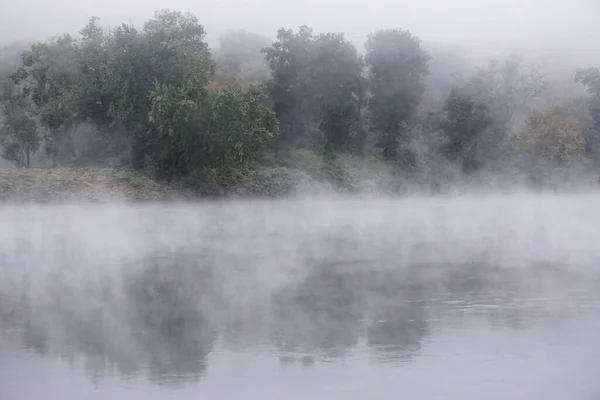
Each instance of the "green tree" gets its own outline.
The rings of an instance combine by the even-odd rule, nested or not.
[[[113,100],[108,83],[112,78],[109,74],[110,32],[105,32],[103,28],[99,26],[99,21],[98,17],[92,17],[87,24],[80,32],[80,39],[77,44],[76,59],[79,77],[75,105],[78,118],[83,121],[89,121],[103,128],[108,127],[112,122],[108,115]]]
[[[252,86],[246,89],[234,85],[215,90],[209,97],[209,119],[207,123],[207,134],[211,135],[210,141],[217,144],[214,154],[201,154],[198,158],[207,157],[211,160],[211,165],[226,170],[235,166],[242,167],[247,166],[263,150],[276,135],[278,131],[278,123],[273,110],[269,107],[267,94],[260,87]]]
[[[156,12],[154,18],[144,24],[143,32],[145,44],[137,54],[146,54],[145,75],[138,78],[153,83],[148,92],[137,98],[138,104],[137,109],[148,110],[151,124],[138,136],[138,142],[135,147],[134,160],[138,163],[152,151],[157,151],[157,144],[164,142],[161,137],[165,133],[157,132],[155,122],[161,120],[159,109],[169,108],[161,98],[171,98],[177,104],[183,104],[182,115],[194,108],[206,95],[206,89],[214,73],[214,65],[205,37],[204,29],[195,16],[167,10]],[[138,89],[144,88],[143,83],[132,87],[135,91],[126,94],[126,98],[134,98]],[[121,64],[120,71],[127,70],[127,64]],[[126,101],[117,101],[122,105],[127,106]],[[171,119],[170,124],[180,123]],[[185,124],[190,121],[180,121]]]
[[[371,95],[368,103],[371,116],[370,121],[371,129],[381,135],[380,145],[383,149],[384,156],[389,159],[396,159],[399,144],[409,131],[417,112],[419,104],[425,88],[425,79],[428,74],[428,54],[422,49],[420,40],[408,31],[397,29],[381,30],[369,35],[366,45],[365,63],[369,69],[369,87]]]
[[[528,122],[528,128],[523,135],[521,139],[525,148],[531,155],[554,162],[558,164],[567,164],[575,157],[583,153],[585,149],[585,140],[582,134],[581,127],[577,119],[572,116],[565,116],[555,110],[550,110],[546,111],[535,111],[531,115]]]
[[[36,152],[40,146],[40,137],[38,133],[36,121],[31,117],[29,110],[29,103],[26,94],[10,80],[5,80],[2,85],[2,90],[0,100],[0,115],[1,119],[0,132],[0,145],[3,149],[2,157],[9,161],[14,162],[17,167],[30,167],[30,156]]]
[[[600,69],[593,67],[585,69],[577,69],[575,76],[575,81],[582,84],[586,89],[593,100],[590,104],[590,112],[592,117],[597,125],[596,127],[600,132]]]
[[[214,169],[224,173],[236,166],[241,167],[248,164],[267,144],[277,132],[277,122],[274,113],[267,103],[266,94],[256,87],[245,89],[235,86],[219,88],[201,95],[188,88],[176,88],[165,86],[158,86],[151,94],[152,107],[150,115],[151,122],[155,125],[158,134],[153,151],[149,153],[151,165],[159,168],[163,174],[182,176],[204,172],[208,169]],[[198,90],[206,91],[205,86]]]
[[[575,82],[581,83],[586,89],[588,93],[588,97],[586,100],[589,116],[593,122],[589,128],[584,130],[584,135],[586,142],[586,151],[591,158],[597,162],[600,162],[600,69],[593,67],[585,69],[577,69],[575,76]]]
[[[193,88],[182,86],[174,86],[157,83],[150,93],[151,108],[149,116],[153,134],[145,155],[145,166],[156,174],[166,177],[177,175],[181,176],[190,172],[194,161],[190,155],[198,137],[196,130],[201,124],[201,119],[203,108],[202,102],[206,96],[198,97]]]
[[[151,65],[150,46],[143,33],[134,27],[124,24],[113,30],[110,40],[111,45],[108,62],[107,73],[110,78],[107,83],[112,99],[109,114],[118,126],[134,134],[138,134],[146,129],[150,107],[148,96],[156,78],[151,75]]]
[[[493,122],[487,105],[477,100],[467,93],[463,92],[457,88],[453,88],[444,105],[444,118],[441,123],[440,128],[445,135],[447,141],[442,147],[442,153],[451,160],[460,163],[463,172],[470,173],[480,168],[485,163],[485,139]]]
[[[211,53],[205,39],[206,34],[204,28],[192,13],[183,13],[167,10],[161,10],[150,20],[144,24],[143,31],[149,47],[149,78],[162,84],[173,85],[177,86],[186,83],[190,76],[200,79],[208,84],[214,73],[214,64],[211,58]]]
[[[313,107],[307,99],[306,92],[306,82],[302,81],[301,75],[306,71],[310,62],[310,50],[313,40],[313,30],[307,26],[301,26],[296,34],[291,30],[280,29],[277,34],[277,40],[272,46],[263,50],[266,59],[269,63],[272,74],[272,78],[268,85],[270,96],[274,104],[274,109],[281,126],[280,142],[285,145],[294,145],[301,141],[307,130],[309,123],[313,118],[311,112]]]
[[[526,125],[535,101],[548,85],[542,73],[535,67],[526,65],[522,56],[514,55],[503,62],[493,60],[484,68],[477,69],[476,73],[464,84],[470,93],[481,101],[487,104],[494,122],[494,134],[499,142],[521,131]]]
[[[311,102],[317,109],[320,130],[324,133],[326,142],[326,149],[334,151],[347,150],[353,145],[352,140],[360,131],[359,127],[366,86],[362,77],[363,61],[352,44],[345,40],[344,34],[327,33],[315,36],[311,52],[309,67],[306,75],[312,92],[310,96]]]
[[[52,158],[54,166],[58,163],[59,159],[68,157],[64,154],[68,140],[67,133],[69,125],[76,119],[77,111],[78,84],[82,81],[80,77],[76,62],[76,42],[69,34],[45,42],[35,44],[22,54],[22,64],[12,76],[13,81],[23,88],[23,93],[28,94],[35,111],[44,130],[44,139],[46,152]]]
[[[352,44],[346,41],[345,36],[339,33],[328,33],[314,36],[310,28],[302,26],[296,34],[290,30],[280,30],[276,41],[270,48],[265,49],[266,57],[270,64],[273,78],[269,85],[271,97],[274,102],[276,113],[282,124],[282,139],[286,144],[319,146],[306,135],[312,124],[318,127],[323,136],[324,147],[329,150],[341,150],[350,148],[360,120],[361,105],[364,99],[365,85],[361,76],[363,61]]]
[[[66,35],[34,45],[22,55],[22,64],[12,76],[13,84],[4,90],[3,135],[7,155],[20,165],[26,162],[27,155],[36,150],[40,143],[34,115],[47,133],[45,139],[48,150],[57,163],[74,164],[77,160],[73,135],[86,142],[86,148],[97,157],[123,150],[118,147],[124,144],[130,148],[133,166],[144,167],[165,178],[187,177],[208,170],[228,171],[235,167],[248,165],[278,132],[278,124],[265,92],[252,84],[245,88],[234,86],[211,89],[215,66],[205,38],[204,29],[195,16],[161,9],[140,30],[126,24],[111,30],[101,28],[98,18],[91,18],[76,39]],[[259,43],[255,43],[255,52],[260,58]]]

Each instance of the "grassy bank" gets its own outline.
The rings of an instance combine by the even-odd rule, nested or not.
[[[73,200],[92,201],[121,200],[159,200],[172,198],[176,193],[172,188],[165,184],[159,183],[135,171],[123,169],[85,168],[29,169],[17,169],[8,168],[0,170],[0,201],[31,201],[36,202]]]
[[[142,172],[129,169],[89,168],[24,169],[0,168],[0,202],[97,201],[155,201],[202,198],[271,198],[291,196],[310,196],[348,194],[389,194],[442,192],[447,191],[452,193],[463,188],[492,190],[515,189],[563,190],[596,189],[599,181],[597,174],[576,166],[561,170],[548,170],[535,181],[526,175],[516,176],[496,173],[472,177],[461,176],[455,169],[441,163],[434,169],[408,171],[383,160],[375,155],[363,157],[344,155],[329,158],[310,151],[295,150],[274,159],[265,159],[250,168],[230,170],[225,174],[209,171],[192,179],[187,179],[176,184],[157,181]]]
[[[215,175],[204,181],[200,190],[201,194],[240,197],[280,197],[300,195],[307,196],[325,194],[350,194],[388,191],[393,181],[397,181],[398,176],[393,174],[393,166],[374,156],[370,157],[361,157],[349,155],[338,155],[330,157],[308,150],[294,150],[283,153],[272,159],[263,159],[253,167],[231,171],[226,177]]]
[[[0,170],[0,201],[31,201],[36,202],[73,200],[92,201],[123,200],[165,200],[195,197],[279,197],[300,194],[307,195],[325,193],[353,193],[377,191],[391,182],[391,166],[376,159],[346,157],[326,158],[309,151],[293,151],[276,160],[267,161],[253,167],[231,171],[225,176],[214,173],[209,173],[178,185],[159,182],[138,171],[127,169],[92,168],[20,169],[8,168]]]
[[[532,188],[558,190],[596,187],[598,180],[597,174],[575,166],[559,170],[549,169],[538,178],[537,187],[530,177],[510,174],[491,173],[487,175],[464,177],[452,165],[438,161],[425,163],[431,168],[418,168],[414,170],[387,162],[376,154],[361,156],[345,155],[327,156],[306,150],[294,150],[276,156],[271,155],[262,159],[252,167],[229,170],[226,174],[209,171],[177,183],[160,182],[139,171],[129,169],[85,168],[28,169],[0,168],[0,201],[16,201],[37,202],[74,200],[85,201],[152,201],[201,198],[273,198],[277,197],[349,194],[395,194],[450,190],[454,192],[462,187],[475,189]]]

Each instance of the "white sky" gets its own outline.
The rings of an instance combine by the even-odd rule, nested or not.
[[[67,31],[75,33],[85,24],[90,16],[99,16],[105,25],[115,25],[124,22],[140,24],[149,18],[156,9],[164,8],[194,12],[205,27],[212,43],[224,29],[240,28],[273,37],[278,27],[295,28],[302,24],[312,26],[317,31],[342,31],[360,47],[367,34],[379,28],[396,27],[409,29],[425,41],[434,41],[461,45],[473,51],[492,52],[521,45],[529,50],[550,54],[558,59],[575,58],[583,62],[600,58],[597,46],[600,42],[600,0],[371,0],[367,1],[347,0],[304,0],[296,2],[264,0],[5,0],[0,0],[0,44],[22,39],[40,39]]]

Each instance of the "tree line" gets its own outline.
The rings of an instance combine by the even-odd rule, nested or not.
[[[570,166],[575,161],[595,165],[600,157],[600,70],[592,68],[575,71],[574,78],[589,92],[585,96],[564,99],[557,104],[545,104],[543,98],[549,84],[544,75],[516,55],[503,61],[492,61],[449,82],[447,90],[435,92],[434,100],[428,101],[431,56],[416,36],[404,29],[382,29],[369,35],[362,53],[340,33],[315,33],[307,25],[295,30],[279,29],[275,41],[242,31],[231,31],[221,37],[220,47],[213,51],[207,44],[204,28],[194,15],[162,9],[140,28],[125,24],[112,29],[103,29],[98,19],[92,17],[76,38],[68,33],[30,46],[21,53],[18,63],[9,66],[0,91],[0,142],[3,157],[19,167],[30,167],[30,157],[42,149],[55,166],[112,165],[141,169],[159,178],[196,182],[210,173],[228,176],[236,169],[253,167],[268,155],[277,155],[291,149],[306,149],[330,158],[342,153],[381,158],[400,171],[425,170],[433,160],[441,160],[466,175],[489,169],[528,168],[532,165]]]

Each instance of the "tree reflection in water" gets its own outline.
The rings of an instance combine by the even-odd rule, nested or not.
[[[420,351],[422,342],[429,332],[429,328],[425,288],[423,282],[407,273],[401,273],[388,269],[383,269],[369,274],[368,284],[369,302],[368,311],[367,342],[375,359],[382,362],[397,362],[408,361]]]
[[[210,304],[202,303],[202,300],[210,298],[212,287],[211,270],[205,266],[197,264],[193,257],[177,254],[171,254],[166,256],[154,257],[148,260],[148,265],[126,285],[126,293],[131,302],[131,323],[133,327],[133,334],[138,342],[140,355],[144,358],[151,378],[156,383],[173,383],[179,381],[198,380],[207,367],[207,357],[211,352],[216,336],[216,329],[206,309]]]
[[[111,268],[105,266],[109,261],[101,257],[93,260],[85,257],[82,250],[74,248],[60,256],[64,264],[33,276],[35,269],[17,268],[8,260],[3,269],[4,290],[0,292],[0,321],[4,329],[18,332],[23,346],[39,356],[58,356],[71,363],[82,363],[89,377],[96,381],[108,374],[116,373],[125,379],[132,380],[145,376],[156,385],[177,385],[199,381],[206,371],[211,353],[217,344],[235,352],[269,344],[278,354],[281,365],[297,364],[308,368],[319,365],[319,361],[345,358],[364,343],[373,361],[388,364],[402,364],[410,361],[421,351],[422,343],[430,333],[431,312],[453,312],[452,307],[434,299],[459,300],[460,306],[492,301],[488,295],[497,289],[506,295],[511,294],[514,278],[485,263],[473,263],[462,265],[403,265],[393,260],[359,262],[353,259],[359,253],[371,254],[367,243],[360,244],[360,238],[346,238],[345,246],[353,249],[347,260],[335,256],[342,253],[337,246],[306,255],[303,276],[296,276],[270,292],[258,279],[268,277],[267,273],[253,274],[257,269],[270,267],[260,265],[261,260],[230,258],[224,254],[211,258],[206,248],[158,248],[144,255],[123,260]],[[492,321],[517,328],[516,319],[523,323],[530,318],[521,314],[519,304],[513,304],[510,310],[483,311]]]
[[[23,284],[13,286],[11,292],[0,293],[0,302],[8,306],[0,308],[3,326],[19,333],[22,345],[41,356],[52,354],[74,363],[81,361],[89,377],[95,381],[108,374],[116,372],[126,379],[133,379],[145,374],[155,384],[175,384],[198,381],[206,369],[208,356],[212,350],[216,336],[216,325],[209,312],[213,287],[210,268],[199,264],[195,256],[181,252],[169,252],[135,261],[129,260],[126,270],[121,277],[104,270],[91,271],[84,267],[89,274],[83,279],[75,279],[69,276],[70,268],[54,270],[35,287],[29,286],[27,276],[23,276]]]
[[[305,279],[284,289],[275,295],[273,301],[273,335],[276,346],[284,353],[316,353],[328,357],[343,357],[349,347],[356,345],[363,331],[363,295],[359,279],[338,266],[326,264],[313,266]]]

